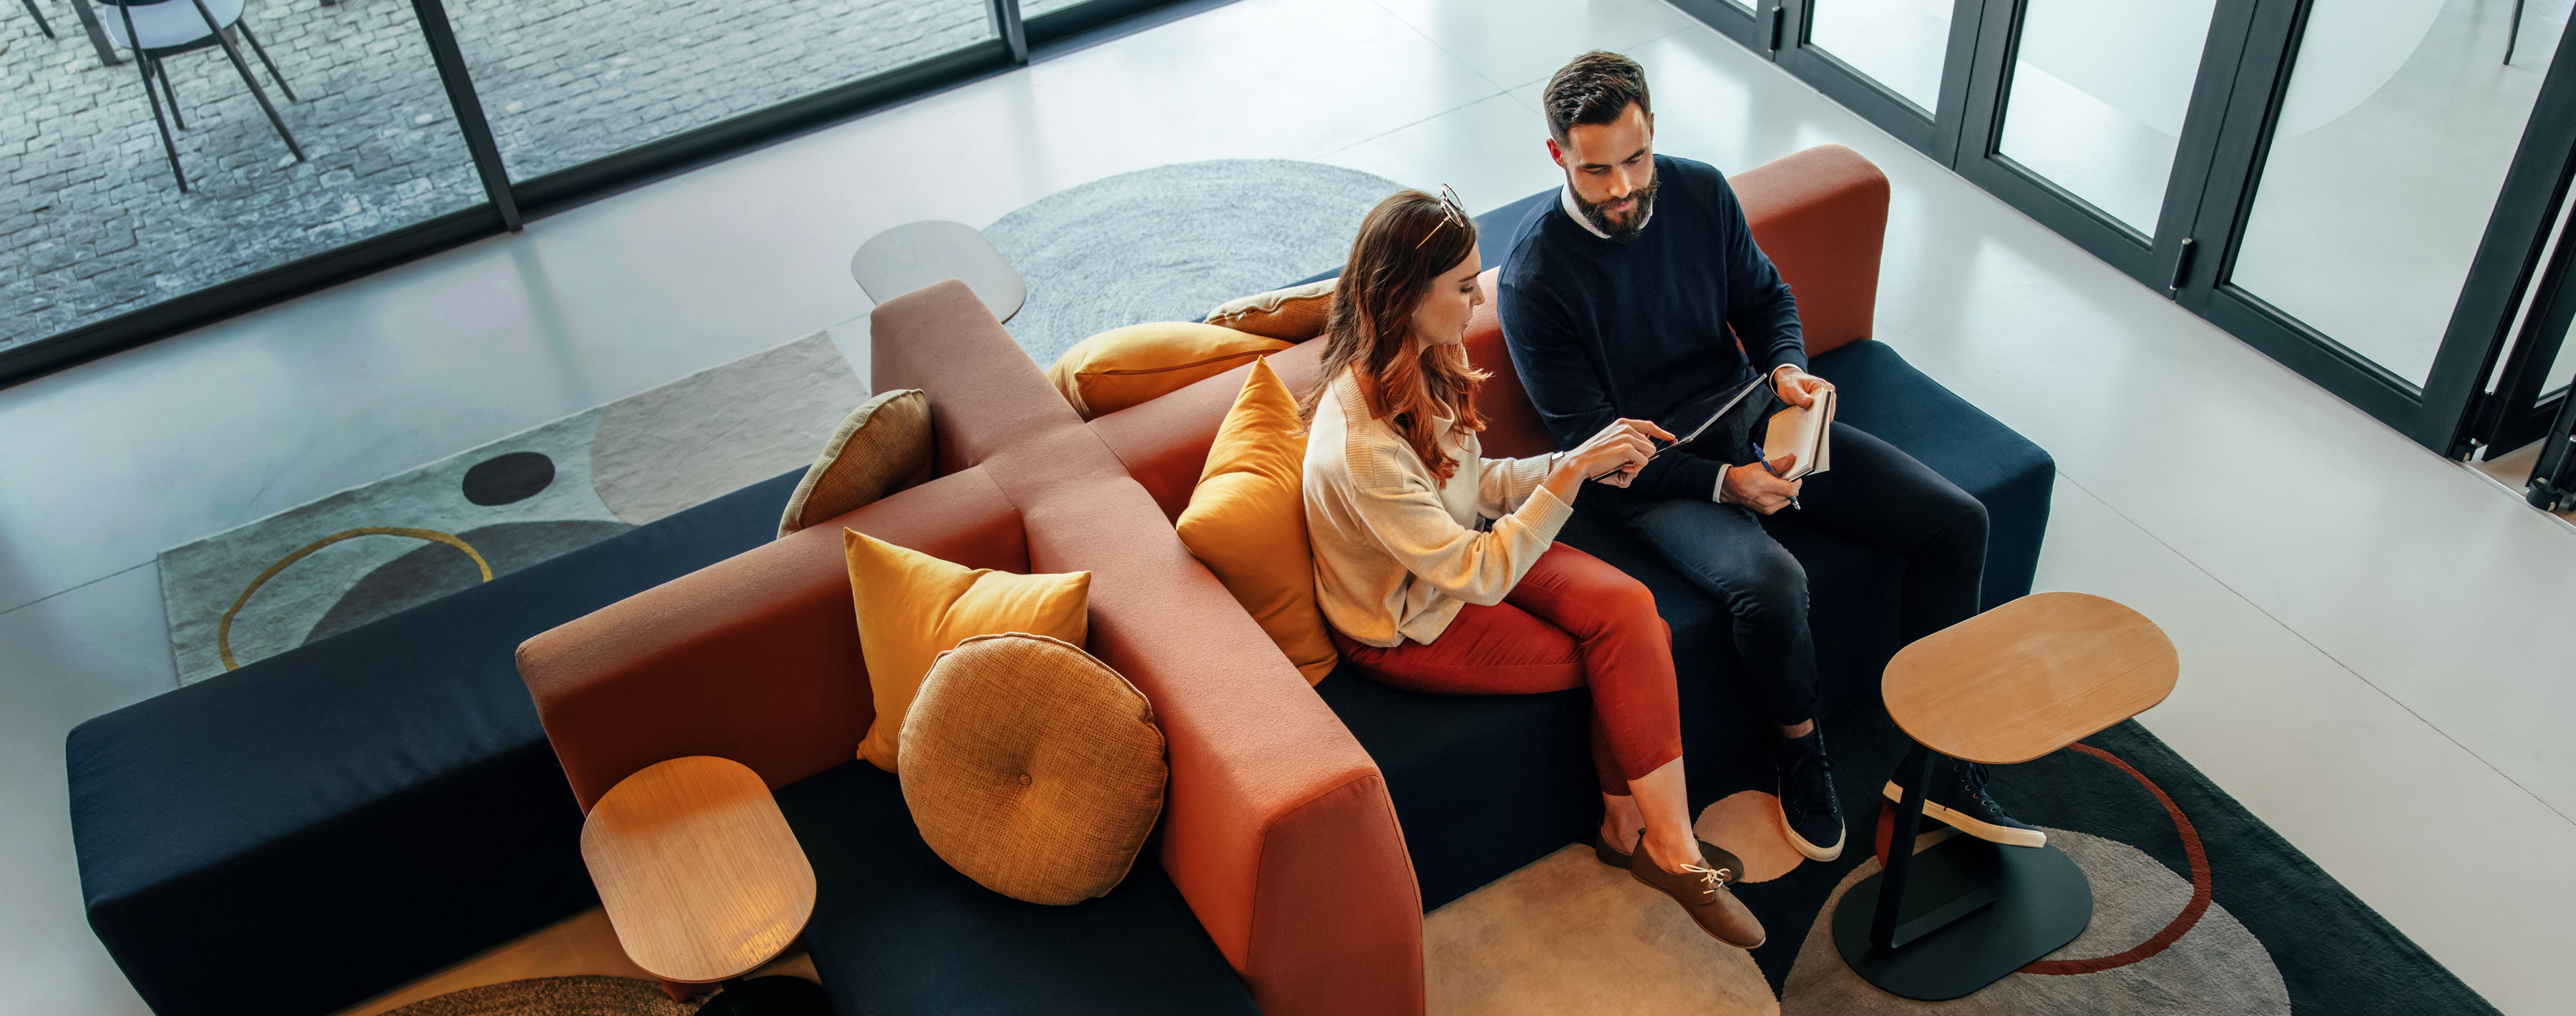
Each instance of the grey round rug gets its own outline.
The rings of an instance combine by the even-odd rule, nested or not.
[[[1365,212],[1402,185],[1368,173],[1315,163],[1287,160],[1218,160],[1170,165],[1109,177],[1050,195],[1010,213],[982,232],[1028,282],[1028,300],[1007,327],[1036,362],[1049,365],[1069,346],[1097,332],[1146,321],[1195,321],[1220,302],[1273,288],[1341,265]]]
[[[416,1002],[392,1011],[383,1016],[688,1016],[698,1010],[699,1004],[674,1002],[655,981],[606,976],[565,976],[521,980],[462,990]]]

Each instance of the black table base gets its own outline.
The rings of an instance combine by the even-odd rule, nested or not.
[[[1880,989],[1906,998],[1934,1001],[1964,997],[2074,940],[2089,924],[2094,900],[2085,874],[2055,845],[2033,848],[1997,845],[1962,833],[1917,854],[1909,852],[1922,819],[1921,808],[1931,774],[1939,770],[1940,756],[1920,748],[1898,770],[1912,779],[1893,826],[1888,869],[1853,886],[1837,905],[1832,927],[1838,950],[1853,970]]]

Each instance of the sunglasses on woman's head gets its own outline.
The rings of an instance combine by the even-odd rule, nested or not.
[[[1435,235],[1444,227],[1452,223],[1460,224],[1463,228],[1467,221],[1461,204],[1455,192],[1449,185],[1443,184],[1440,189],[1439,200],[1445,218],[1417,241],[1416,250],[1425,244],[1431,236]]]

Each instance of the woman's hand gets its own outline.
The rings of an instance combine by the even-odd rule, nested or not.
[[[1655,453],[1654,439],[1672,440],[1672,434],[1650,421],[1624,418],[1615,421],[1574,449],[1561,454],[1543,484],[1562,501],[1572,503],[1585,481],[1597,477],[1612,485],[1625,487]]]

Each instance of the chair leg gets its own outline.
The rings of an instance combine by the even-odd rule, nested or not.
[[[2508,26],[2508,40],[2503,63],[2510,66],[2518,40],[2518,31],[2524,8],[2524,0],[2516,0]]]
[[[22,0],[27,10],[34,18],[44,36],[50,40],[59,38],[42,14],[40,9],[34,0]]]
[[[299,101],[278,67],[265,51],[263,46],[245,22],[237,22],[235,27],[249,43],[252,50],[269,73],[290,103]]]
[[[282,118],[252,75],[246,62],[227,34],[212,16],[203,0],[191,0],[229,60],[297,161],[303,161],[305,157]]]
[[[153,89],[152,61],[144,57],[138,49],[134,61],[141,76],[141,82],[154,115],[169,163],[182,193],[187,193],[189,189],[161,103],[160,97]],[[118,9],[126,29],[126,38],[131,41],[139,39],[128,8],[119,5]]]
[[[150,61],[152,75],[158,78],[168,103],[171,118],[176,128],[182,131],[187,129],[175,92],[171,77],[168,73],[165,62],[157,58]]]

